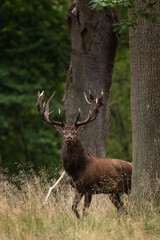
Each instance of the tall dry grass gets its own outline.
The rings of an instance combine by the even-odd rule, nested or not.
[[[12,182],[16,182],[17,187],[5,178],[1,179],[0,188],[0,240],[50,240],[131,240],[155,240],[160,239],[160,212],[154,208],[152,202],[143,202],[142,206],[137,209],[135,205],[129,202],[127,197],[124,197],[125,205],[128,211],[128,214],[123,213],[119,216],[115,208],[111,203],[106,195],[98,195],[93,197],[93,198],[88,217],[77,220],[71,210],[71,205],[73,197],[73,190],[68,185],[60,184],[51,196],[47,204],[44,208],[40,208],[46,193],[47,193],[49,186],[46,181],[44,176],[38,177],[32,172],[28,175],[23,172],[21,172],[19,177],[12,178]],[[81,212],[82,208],[82,204],[81,202],[79,209]],[[50,184],[54,184],[53,180]]]

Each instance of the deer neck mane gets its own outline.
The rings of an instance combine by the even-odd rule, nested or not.
[[[70,143],[68,144],[63,141],[62,144],[62,161],[64,170],[73,178],[77,178],[80,172],[85,169],[87,162],[86,154],[84,149],[78,137],[74,143]]]

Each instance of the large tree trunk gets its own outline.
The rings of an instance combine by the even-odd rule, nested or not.
[[[133,139],[133,172],[132,185],[135,196],[141,200],[142,196],[149,196],[148,187],[155,193],[156,199],[160,192],[156,182],[157,178],[160,178],[160,34],[160,19],[155,24],[142,18],[138,18],[138,25],[135,29],[131,28],[129,33],[130,37],[130,48],[131,70],[131,105],[132,117]],[[142,6],[142,0],[136,0],[136,8]],[[158,0],[155,6],[159,9]],[[145,179],[149,179],[148,183]]]
[[[83,92],[88,92],[88,89],[96,89],[98,93],[104,90],[104,106],[100,111],[99,115],[94,122],[87,126],[86,130],[80,134],[80,138],[86,151],[104,158],[106,154],[106,148],[110,125],[109,95],[116,50],[118,39],[118,34],[113,31],[112,24],[117,21],[117,15],[114,9],[109,9],[106,16],[103,11],[90,10],[89,5],[90,0],[75,0],[68,12],[68,23],[71,42],[71,58],[70,67],[67,78],[64,99],[67,124],[73,124],[76,118],[78,112],[78,108],[81,108],[82,116],[81,116],[83,120],[88,114],[88,107],[83,96]]]

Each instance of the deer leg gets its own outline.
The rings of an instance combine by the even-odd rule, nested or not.
[[[75,214],[78,219],[80,218],[80,216],[77,210],[77,207],[81,200],[83,196],[83,194],[81,194],[77,192],[76,192],[72,206],[72,210]]]
[[[92,194],[87,193],[85,194],[84,205],[83,212],[83,216],[87,216],[88,215],[88,211],[92,198]]]
[[[119,212],[123,207],[123,203],[121,199],[119,194],[117,193],[112,193],[114,194],[110,194],[109,197],[110,199],[117,209]]]

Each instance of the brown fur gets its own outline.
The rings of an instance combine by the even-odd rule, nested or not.
[[[86,214],[86,210],[89,206],[91,201],[92,194],[97,194],[101,193],[110,194],[110,198],[119,211],[123,204],[119,196],[124,193],[128,193],[131,188],[131,183],[132,167],[131,163],[121,160],[113,159],[105,158],[107,159],[102,158],[86,153],[77,135],[76,129],[72,129],[68,127],[63,133],[62,154],[62,161],[64,169],[68,175],[70,180],[70,184],[76,189],[76,194],[72,208],[78,218],[79,218],[79,214],[77,210],[78,203],[79,203],[84,194],[85,196],[85,200],[83,213]],[[68,142],[67,140],[67,136],[71,136],[72,140]]]

